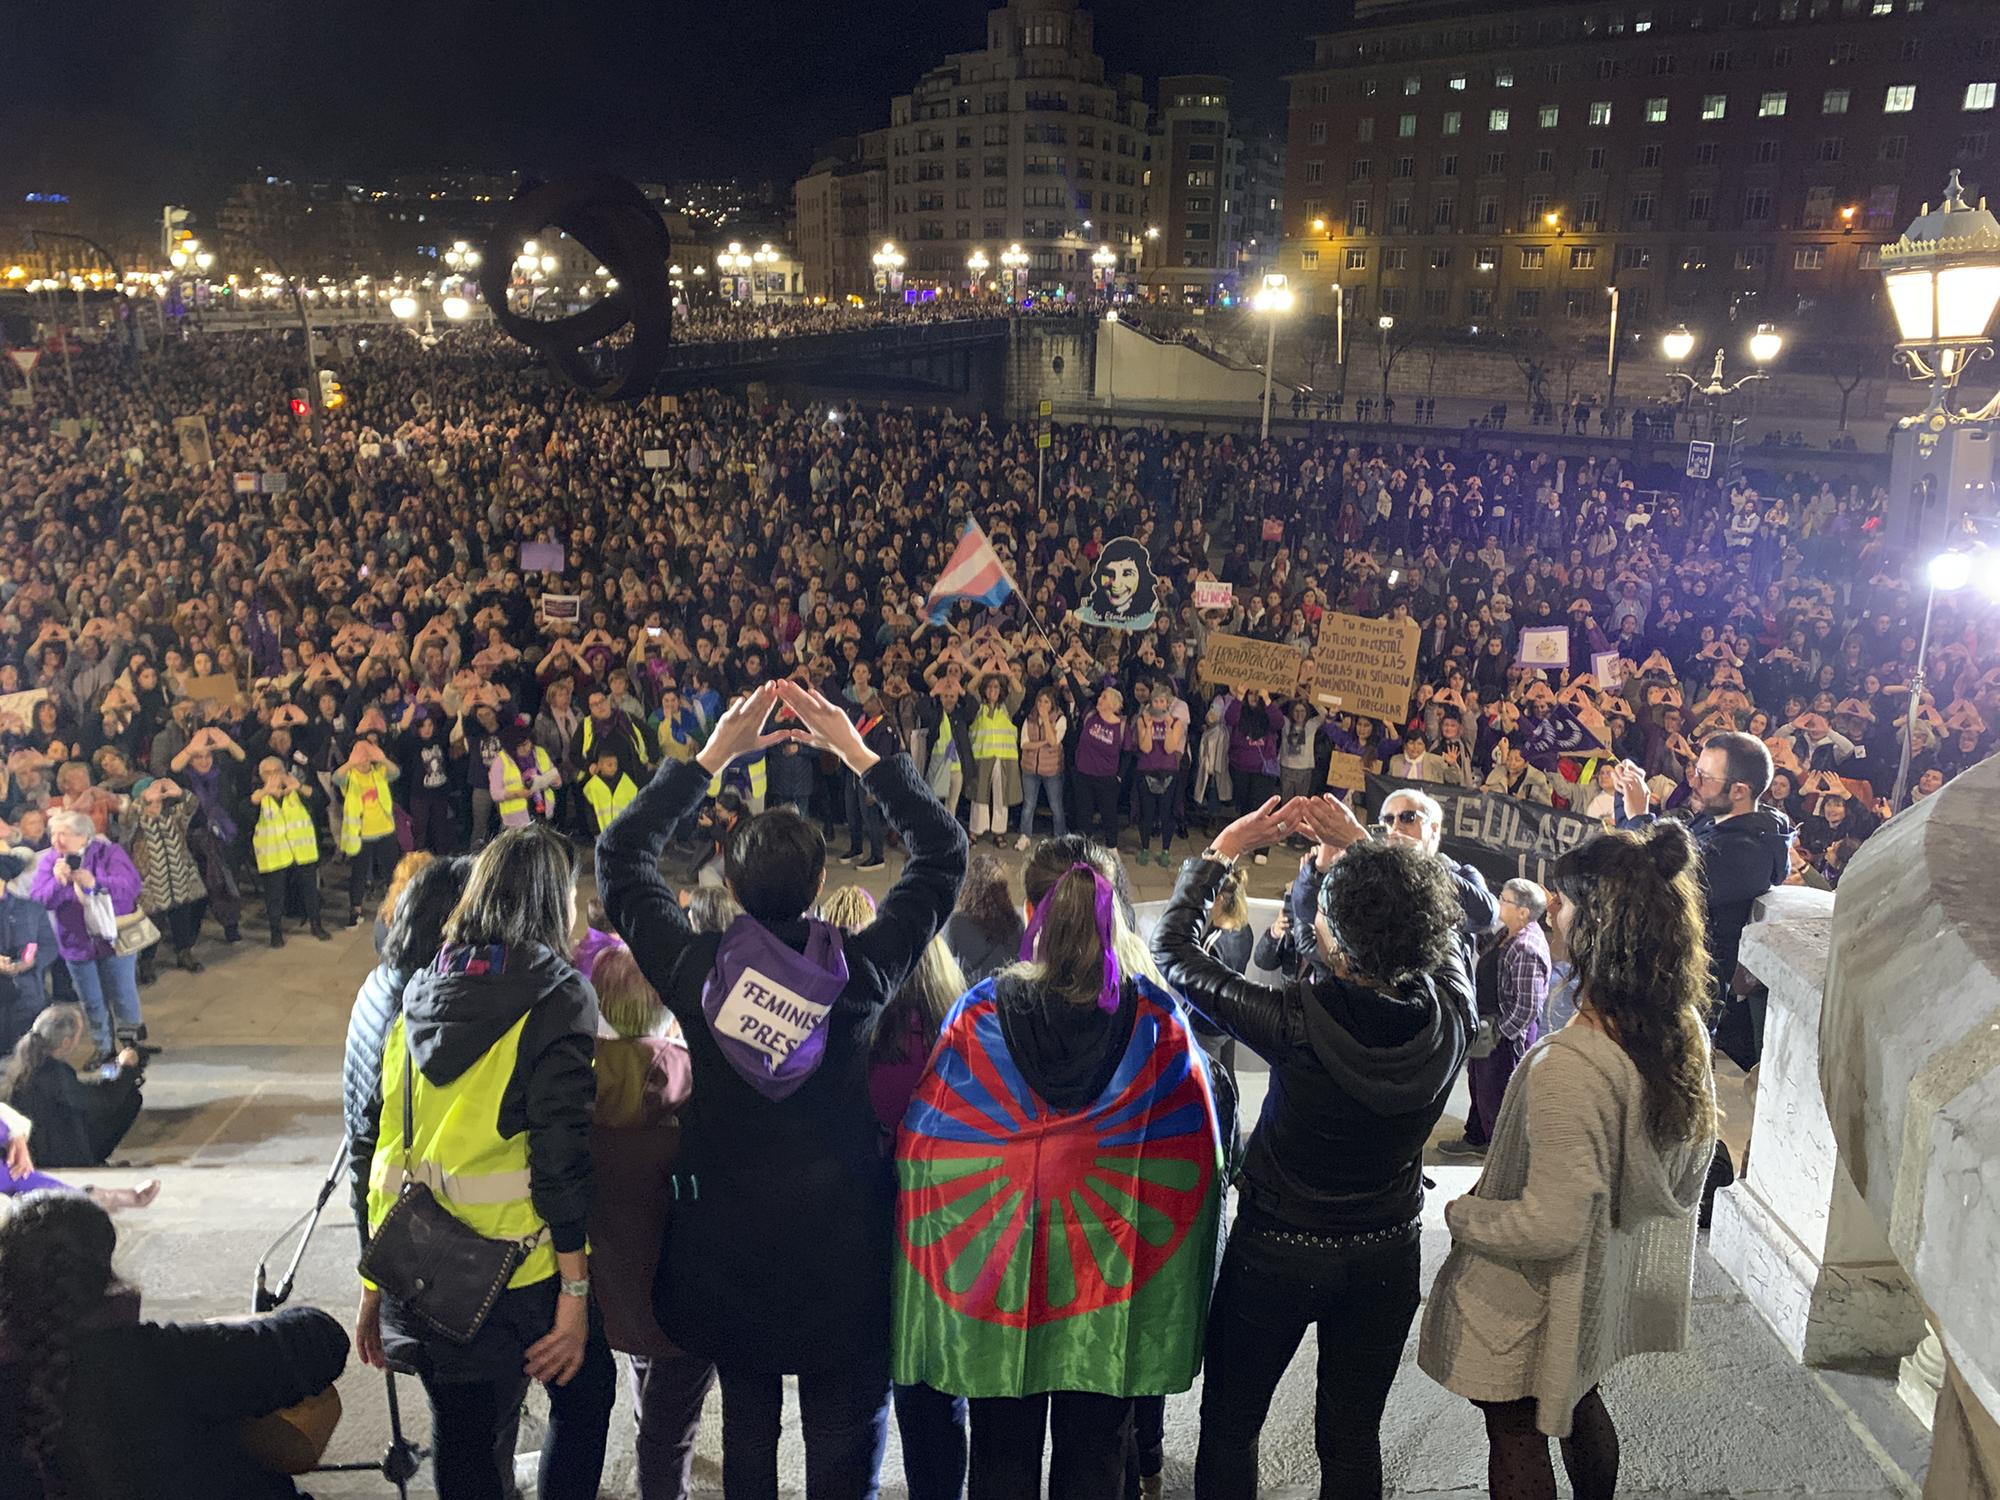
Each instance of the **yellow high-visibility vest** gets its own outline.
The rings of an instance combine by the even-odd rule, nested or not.
[[[302,867],[318,863],[318,851],[313,821],[298,792],[290,792],[281,797],[266,797],[260,805],[259,819],[253,834],[253,853],[259,874],[266,874],[296,866]]]
[[[766,755],[760,754],[746,768],[752,798],[761,803],[765,799],[768,776]],[[731,766],[711,778],[707,794],[711,797],[718,796],[723,788],[725,774],[735,767]]]
[[[972,754],[976,760],[986,759],[1015,761],[1019,759],[1018,730],[1004,705],[982,705],[974,716],[971,727]]]
[[[614,786],[607,786],[600,777],[593,775],[584,782],[584,794],[596,818],[596,825],[601,831],[630,804],[636,795],[636,788],[630,776],[621,772]]]
[[[372,765],[365,769],[348,771],[346,780],[339,845],[341,852],[350,858],[359,852],[363,841],[392,835],[395,828],[387,769],[380,765]]]
[[[527,786],[513,757],[503,752],[500,758],[503,786],[503,795],[498,804],[499,815],[503,818],[526,811],[528,806]],[[539,745],[532,747],[537,778],[552,773],[553,766],[545,751]]]
[[[531,1198],[527,1131],[505,1138],[495,1128],[502,1096],[515,1072],[526,1013],[482,1057],[449,1084],[433,1083],[418,1069],[411,1069],[413,1138],[409,1176],[426,1184],[448,1212],[484,1237],[537,1242],[508,1281],[511,1288],[534,1284],[557,1274],[555,1249]],[[371,1232],[378,1228],[399,1196],[404,1180],[402,1115],[406,1049],[404,1020],[400,1015],[391,1025],[383,1051],[380,1127],[369,1176],[368,1215]]]

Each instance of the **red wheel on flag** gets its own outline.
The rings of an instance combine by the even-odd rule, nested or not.
[[[906,1257],[939,1299],[965,1317],[1023,1327],[1086,1314],[1128,1300],[1174,1257],[1211,1192],[1217,1168],[1213,1110],[1204,1073],[1187,1055],[1151,1045],[1168,1012],[1147,1000],[1125,1059],[1103,1097],[1082,1114],[1058,1114],[1037,1098],[1008,1058],[991,1008],[940,1053],[906,1116],[898,1226]]]

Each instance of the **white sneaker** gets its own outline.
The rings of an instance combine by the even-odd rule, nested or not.
[[[1268,863],[1268,855],[1264,852],[1259,850],[1254,857],[1254,864],[1259,865],[1264,865]]]
[[[1031,840],[1025,833],[1016,838],[1015,847],[1017,851],[1025,851],[1030,847]]]

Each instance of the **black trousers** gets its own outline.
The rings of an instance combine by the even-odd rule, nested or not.
[[[806,1461],[806,1489],[813,1500],[875,1500],[886,1439],[891,1390],[885,1359],[862,1358],[849,1370],[798,1373],[796,1377]],[[783,1404],[783,1377],[776,1373],[717,1368],[723,1404],[723,1491],[728,1500],[774,1500],[778,1493],[778,1452]]]
[[[1117,809],[1122,785],[1116,776],[1081,775],[1077,777],[1079,800],[1078,817],[1072,826],[1078,831],[1094,837],[1108,848],[1116,849],[1119,830]]]
[[[285,919],[294,905],[309,924],[317,925],[321,919],[321,896],[318,881],[318,864],[296,865],[262,874],[262,880],[269,930],[275,936],[282,935]]]
[[[197,940],[208,903],[206,897],[167,908],[156,915],[156,926],[164,929],[163,934],[176,951],[192,948]]]
[[[1016,1398],[981,1398],[970,1400],[971,1438],[969,1500],[1033,1500],[1040,1495],[1045,1432],[1051,1437],[1048,1500],[1112,1500],[1123,1493],[1127,1431],[1133,1400],[1086,1392],[1057,1392]]]
[[[350,922],[358,920],[370,883],[386,886],[400,857],[400,846],[394,834],[363,841],[360,848],[349,860]]]
[[[503,1500],[514,1491],[502,1439],[515,1429],[528,1382],[525,1376],[496,1381],[446,1382],[425,1378],[423,1383],[432,1411],[432,1460],[438,1500]],[[582,1367],[567,1385],[544,1384],[549,1400],[549,1422],[540,1456],[538,1494],[548,1500],[590,1500],[599,1493],[617,1377],[612,1354],[594,1317]]]
[[[1281,1245],[1240,1220],[1230,1237],[1208,1324],[1195,1494],[1199,1500],[1250,1500],[1257,1494],[1258,1440],[1272,1397],[1308,1326],[1319,1325],[1319,1344],[1315,1420],[1322,1500],[1379,1500],[1382,1491],[1381,1418],[1419,1302],[1420,1236],[1416,1225],[1382,1242],[1337,1249]]]

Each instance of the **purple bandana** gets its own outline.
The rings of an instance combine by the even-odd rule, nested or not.
[[[1089,877],[1095,887],[1095,918],[1103,959],[1103,978],[1097,1002],[1099,1008],[1108,1013],[1116,1013],[1121,1000],[1122,976],[1114,945],[1114,891],[1112,885],[1094,865],[1080,860],[1061,878],[1065,880],[1080,872]],[[1046,895],[1024,933],[1019,956],[1025,962],[1036,962],[1038,941],[1050,903]]]
[[[795,952],[752,916],[738,916],[724,934],[703,993],[703,1010],[722,1054],[744,1080],[773,1103],[786,1099],[811,1076],[824,1056],[826,1016],[846,986],[848,975],[840,929],[818,919],[806,918],[809,932],[805,953]]]

